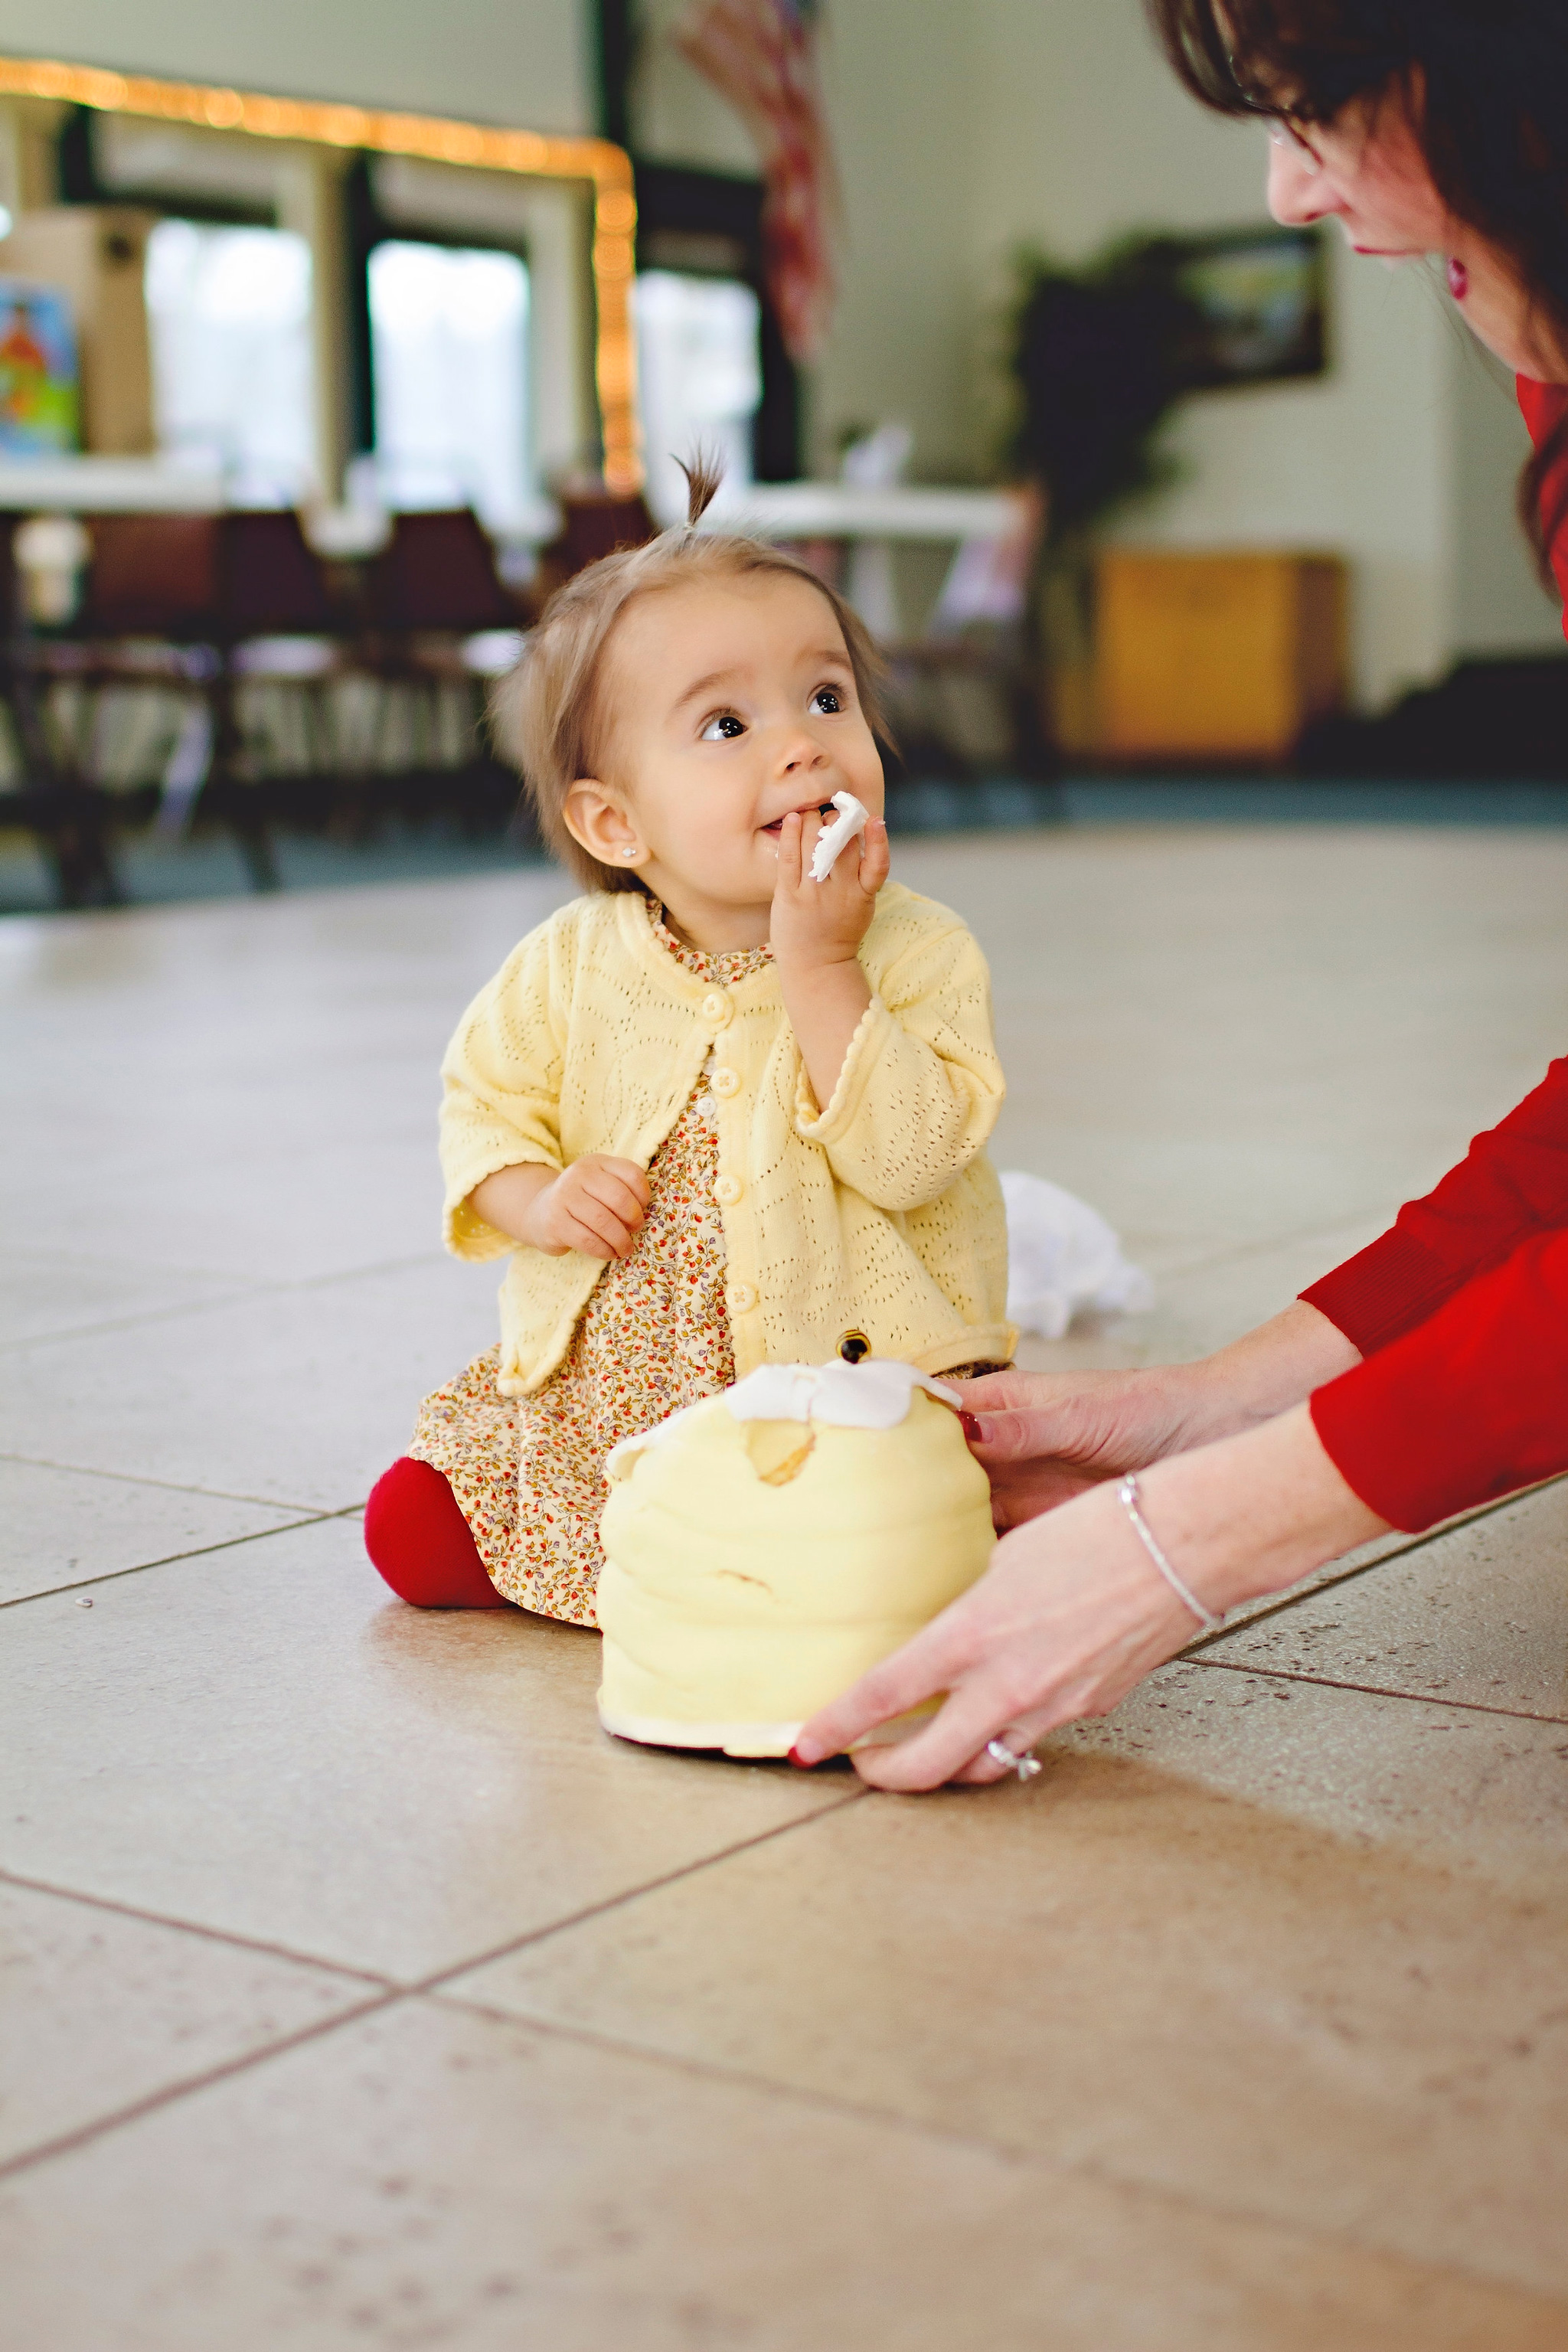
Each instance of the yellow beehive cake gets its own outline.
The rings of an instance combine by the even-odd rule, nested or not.
[[[604,1635],[599,1714],[607,1730],[635,1741],[756,1756],[784,1755],[806,1718],[932,1618],[981,1575],[994,1544],[987,1477],[970,1454],[948,1391],[905,1365],[878,1360],[858,1365],[766,1366],[733,1388],[619,1445],[610,1454],[598,1614]]]

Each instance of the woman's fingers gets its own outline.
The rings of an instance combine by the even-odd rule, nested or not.
[[[1106,1483],[1100,1475],[1060,1460],[1042,1460],[991,1467],[993,1522],[999,1535],[1079,1498],[1091,1487]]]
[[[1010,1747],[1022,1755],[1041,1734],[1012,1711],[1008,1694],[998,1676],[983,1673],[955,1689],[930,1724],[899,1744],[866,1746],[851,1753],[856,1770],[869,1785],[890,1790],[926,1792],[955,1780],[984,1783],[1003,1778],[1014,1768],[998,1764],[985,1754],[987,1743],[1006,1731]],[[1032,1721],[1050,1722],[1048,1711],[1037,1709]]]
[[[1053,1391],[1063,1381],[1063,1375],[1033,1373],[1012,1369],[952,1382],[962,1397],[966,1409],[973,1412],[1027,1408]]]
[[[1036,1459],[1069,1447],[1068,1433],[1064,1430],[1053,1437],[1052,1416],[1038,1410],[1026,1411],[978,1407],[966,1400],[963,1409],[974,1424],[971,1436],[972,1449],[983,1463],[993,1466]]]
[[[892,1656],[869,1670],[851,1689],[825,1707],[805,1726],[791,1753],[795,1761],[809,1766],[846,1751],[870,1731],[948,1689],[962,1670],[960,1648],[949,1622],[952,1612],[946,1612]]]

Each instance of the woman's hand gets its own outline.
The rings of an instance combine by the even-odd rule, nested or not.
[[[949,1781],[994,1781],[1008,1770],[984,1752],[994,1738],[1020,1754],[1051,1729],[1110,1710],[1143,1676],[1194,1639],[1199,1625],[1157,1570],[1114,1493],[1103,1486],[1005,1536],[982,1580],[907,1644],[804,1727],[792,1759],[805,1766],[848,1749],[862,1778],[879,1788],[925,1791]],[[1246,1433],[1157,1465],[1142,1482],[1144,1514],[1167,1556],[1195,1595],[1216,1615],[1247,1599],[1281,1589],[1385,1527],[1349,1487],[1323,1450],[1305,1405]],[[860,1746],[871,1732],[936,1697],[945,1698],[936,1717],[899,1745]]]
[[[847,1748],[862,1779],[886,1790],[928,1790],[948,1781],[986,1781],[1005,1772],[984,1751],[988,1741],[1005,1732],[1007,1745],[1021,1755],[1046,1733],[1079,1717],[1105,1714],[1144,1675],[1194,1638],[1196,1622],[1155,1571],[1111,1493],[1102,1489],[1003,1538],[984,1578],[905,1646],[804,1727],[791,1760],[809,1764]],[[947,1700],[935,1718],[900,1744],[856,1747],[870,1731],[944,1693]]]
[[[972,1451],[991,1477],[994,1523],[1001,1533],[1071,1500],[1086,1490],[1184,1448],[1197,1402],[1183,1377],[1196,1367],[1164,1370],[1042,1374],[1009,1370],[955,1384]]]
[[[474,1189],[469,1204],[484,1221],[524,1244],[555,1256],[574,1251],[607,1260],[627,1258],[642,1227],[650,1199],[647,1175],[635,1162],[601,1154],[589,1154],[558,1172],[539,1163],[523,1163],[497,1171]]]
[[[972,1450],[991,1475],[994,1524],[1003,1532],[1072,1499],[1097,1484],[1255,1426],[1277,1415],[1362,1360],[1354,1346],[1316,1309],[1301,1301],[1216,1354],[1195,1363],[1129,1371],[1044,1374],[1011,1370],[957,1384]]]

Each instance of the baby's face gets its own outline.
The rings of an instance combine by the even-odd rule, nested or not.
[[[853,793],[874,816],[883,813],[883,776],[877,747],[857,695],[853,668],[830,604],[808,583],[785,575],[763,573],[656,592],[635,600],[615,631],[602,688],[607,719],[604,819],[612,831],[587,844],[609,865],[629,864],[682,920],[704,909],[766,908],[773,897],[781,823],[790,812],[802,812],[807,856],[823,811],[838,791]]]

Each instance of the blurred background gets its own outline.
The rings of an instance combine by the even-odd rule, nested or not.
[[[1215,814],[1568,821],[1568,656],[1512,517],[1512,482],[1528,447],[1511,393],[1425,272],[1355,261],[1334,232],[1276,230],[1263,209],[1264,137],[1194,108],[1153,51],[1136,0],[378,0],[217,12],[189,0],[61,0],[47,21],[49,58],[207,86],[176,120],[127,86],[26,74],[44,40],[35,10],[0,1],[0,912],[181,898],[503,866],[539,856],[511,779],[486,751],[484,699],[553,583],[683,511],[679,458],[703,444],[727,467],[718,528],[744,524],[793,545],[849,593],[885,646],[893,683],[892,819],[906,831]],[[582,146],[519,172],[392,152],[380,135],[263,136],[234,93],[258,92],[616,142],[631,155],[637,210],[633,282],[615,285]],[[641,467],[605,463],[611,306],[627,299],[635,338]]]

